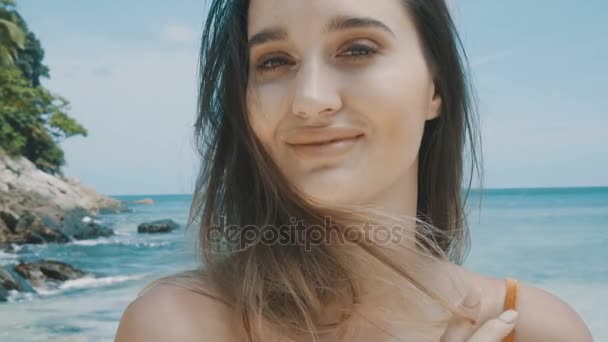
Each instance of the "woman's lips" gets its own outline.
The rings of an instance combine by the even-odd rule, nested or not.
[[[301,158],[306,159],[331,158],[343,155],[350,151],[363,137],[363,133],[354,137],[331,140],[327,142],[299,144],[287,144],[294,152],[297,155]]]

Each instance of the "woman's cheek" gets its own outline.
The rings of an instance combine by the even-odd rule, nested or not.
[[[250,120],[252,127],[258,138],[266,144],[270,143],[271,137],[273,136],[272,132],[276,129],[277,123],[279,119],[276,114],[277,111],[276,104],[273,103],[272,94],[271,94],[263,89],[256,89],[254,93],[253,91],[248,95],[247,108],[248,106]]]

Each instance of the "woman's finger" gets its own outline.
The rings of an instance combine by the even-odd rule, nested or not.
[[[449,323],[445,332],[440,341],[441,342],[462,342],[467,341],[472,334],[476,326],[470,321],[460,316],[455,315]],[[465,314],[470,317],[473,317],[477,322],[480,311],[481,303],[481,288],[472,288],[459,306],[459,309]]]
[[[498,317],[485,322],[479,329],[477,329],[470,339],[466,340],[468,342],[501,342],[514,328],[519,314],[513,310],[507,310]]]

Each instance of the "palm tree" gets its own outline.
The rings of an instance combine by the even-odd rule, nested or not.
[[[10,65],[14,64],[18,51],[24,48],[26,37],[25,33],[23,32],[15,22],[15,15],[12,10],[15,6],[14,0],[0,0],[0,65]]]

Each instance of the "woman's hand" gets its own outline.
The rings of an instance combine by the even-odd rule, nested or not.
[[[499,315],[499,316],[481,323],[475,324],[464,318],[456,317],[450,321],[446,330],[440,341],[443,342],[500,342],[514,329],[518,316],[517,312],[513,310],[507,310]],[[473,289],[466,296],[461,305],[462,310],[474,317],[478,321],[481,304],[481,289]]]

